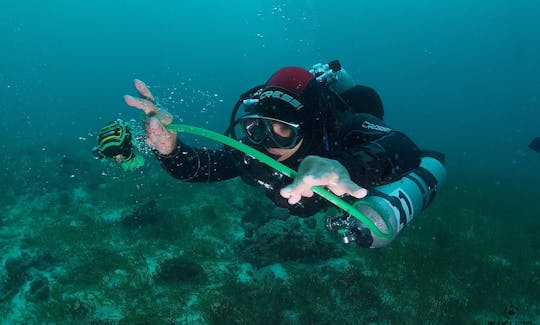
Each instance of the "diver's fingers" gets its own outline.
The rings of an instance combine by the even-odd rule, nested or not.
[[[154,98],[152,94],[145,83],[142,81],[138,79],[135,79],[134,81],[134,85],[137,90],[142,97],[152,102],[153,103],[155,102]]]
[[[288,199],[289,204],[294,204],[298,202],[303,197],[313,197],[314,193],[311,188],[312,186],[319,185],[325,185],[320,180],[315,178],[311,176],[306,176],[299,180],[294,182],[290,185],[283,188],[280,191],[281,196]]]
[[[130,106],[133,107],[137,108],[141,110],[147,115],[151,113],[157,113],[158,111],[157,107],[154,104],[154,103],[146,99],[140,98],[136,98],[132,96],[128,95],[125,95],[124,98],[125,103]]]
[[[343,196],[341,195],[347,194],[360,199],[361,198],[365,197],[367,194],[367,190],[359,186],[351,181],[343,181],[336,184],[332,184],[327,186],[328,189],[333,193],[338,196]]]
[[[301,200],[302,196],[298,194],[292,194],[292,195],[288,197],[288,203],[292,205],[296,204],[297,203]]]
[[[306,183],[303,179],[299,181],[296,180],[291,184],[285,187],[280,190],[280,194],[285,198],[290,198],[293,196],[300,195],[304,192],[310,189],[310,185]]]

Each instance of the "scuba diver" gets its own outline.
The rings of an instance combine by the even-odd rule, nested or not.
[[[535,151],[540,153],[540,137],[537,137],[533,139],[529,145],[529,148]]]
[[[160,164],[171,176],[185,182],[217,182],[239,177],[248,184],[264,187],[266,196],[278,206],[286,208],[294,215],[308,217],[330,206],[329,202],[313,193],[312,186],[321,186],[348,201],[359,200],[374,192],[390,205],[395,218],[382,227],[391,227],[395,235],[420,211],[431,202],[441,178],[421,166],[423,155],[415,143],[403,133],[383,123],[384,110],[380,97],[373,88],[355,84],[337,60],[326,64],[317,64],[311,70],[290,66],[282,68],[273,74],[265,84],[253,88],[241,95],[233,110],[226,134],[297,171],[297,176],[292,180],[244,152],[225,146],[219,149],[197,148],[187,144],[166,128],[172,121],[172,115],[156,106],[154,98],[147,86],[141,80],[135,80],[134,85],[139,94],[139,98],[125,95],[126,104],[145,112],[146,143],[152,147]],[[365,247],[383,247],[391,241],[381,239],[348,215],[326,218],[329,231],[341,228],[344,242],[354,242]],[[378,190],[379,186],[396,184],[406,175],[420,198],[416,201],[407,197],[399,186],[384,193]],[[103,156],[121,153],[123,160],[130,155],[122,151],[120,142],[107,142],[108,148],[96,150]],[[369,215],[376,224],[379,209]],[[422,169],[423,173],[413,177],[411,173]],[[119,150],[107,152],[112,146],[118,146]],[[243,136],[238,138],[235,130],[241,130]],[[240,108],[244,112],[237,117]]]

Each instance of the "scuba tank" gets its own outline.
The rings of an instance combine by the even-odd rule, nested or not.
[[[441,153],[433,152],[425,152],[419,167],[396,182],[380,186],[370,190],[368,196],[354,203],[354,207],[371,220],[382,233],[393,235],[382,237],[376,234],[360,222],[357,218],[347,214],[340,216],[326,217],[326,228],[331,231],[337,230],[345,243],[355,242],[361,246],[373,248],[383,247],[391,243],[394,239],[416,215],[425,209],[432,201],[439,187],[446,182],[446,168],[444,164],[444,157]],[[380,99],[373,89],[363,86],[355,85],[353,78],[342,68],[338,59],[325,64],[316,64],[310,71],[317,79],[335,93],[343,103],[352,103],[345,98],[352,90],[362,94],[361,101],[372,100],[368,107],[362,107],[362,102],[355,105],[346,105],[352,112],[363,113],[368,113],[383,120],[384,111]]]
[[[446,182],[447,174],[443,155],[436,152],[428,152],[422,157],[420,166],[396,182],[376,187],[369,191],[368,196],[356,202],[354,206],[373,222],[381,232],[394,234],[389,238],[384,238],[376,235],[354,217],[348,214],[341,216],[330,216],[326,218],[326,226],[329,231],[337,231],[342,237],[344,243],[355,242],[362,247],[377,248],[387,246],[405,228],[408,223],[432,202],[440,186]]]

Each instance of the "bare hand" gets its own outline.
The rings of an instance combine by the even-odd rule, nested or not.
[[[134,85],[140,96],[140,98],[133,97],[125,94],[124,99],[127,105],[141,110],[145,113],[146,117],[145,123],[146,127],[147,137],[146,141],[149,146],[159,151],[160,154],[165,155],[169,154],[176,148],[176,132],[170,132],[164,127],[173,121],[172,115],[164,110],[160,110],[155,104],[154,97],[144,82],[135,78]]]
[[[311,188],[313,186],[324,186],[336,195],[340,196],[347,194],[360,199],[367,195],[367,190],[352,182],[347,170],[338,161],[317,156],[307,156],[301,163],[299,167],[298,173],[292,184],[281,189],[280,193],[283,197],[288,199],[289,204],[295,204],[300,201],[302,197],[312,197],[314,193]]]

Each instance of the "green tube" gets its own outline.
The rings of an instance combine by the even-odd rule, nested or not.
[[[170,124],[166,128],[171,131],[176,131],[188,133],[205,137],[222,143],[245,153],[253,157],[289,177],[294,178],[297,172],[259,151],[238,141],[226,136],[209,130],[188,125],[178,124]],[[367,217],[357,209],[321,186],[312,186],[313,191],[341,209],[355,217],[376,235],[382,238],[388,239],[393,236],[393,229],[387,220],[383,217],[389,233],[384,233],[376,226],[372,220]]]

